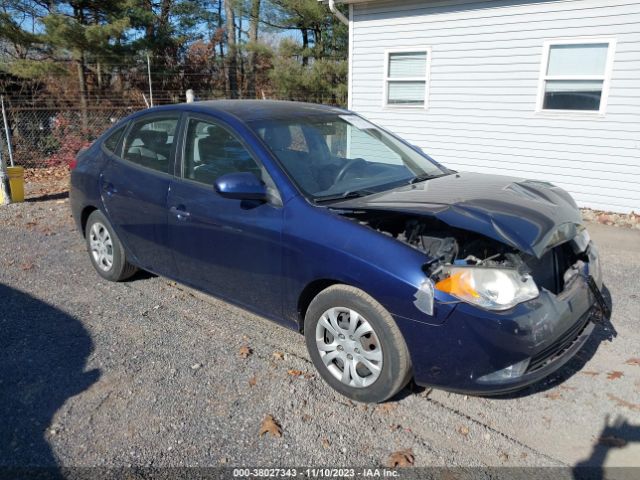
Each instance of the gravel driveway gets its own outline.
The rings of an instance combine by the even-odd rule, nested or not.
[[[0,209],[0,465],[129,466],[379,466],[387,463],[392,452],[411,448],[417,466],[507,466],[640,465],[640,279],[640,232],[594,224],[591,230],[602,251],[605,281],[611,291],[613,306],[612,326],[599,326],[582,353],[550,381],[508,398],[480,398],[412,388],[380,407],[353,403],[333,392],[315,373],[300,335],[240,309],[158,277],[139,273],[131,281],[115,284],[104,281],[92,270],[81,235],[74,228],[64,193]],[[281,427],[283,435],[259,434],[263,419],[270,414]]]

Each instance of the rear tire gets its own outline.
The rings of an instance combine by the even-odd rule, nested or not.
[[[360,289],[345,285],[334,285],[319,293],[310,304],[305,316],[304,331],[307,348],[315,367],[326,382],[337,391],[347,397],[360,402],[371,403],[383,402],[398,393],[407,383],[411,377],[412,369],[408,350],[402,334],[389,312],[373,298]]]
[[[90,259],[98,274],[107,280],[116,282],[125,280],[129,278],[137,271],[138,268],[128,262],[126,256],[123,246],[105,215],[100,210],[95,210],[88,217],[85,229],[85,238]]]

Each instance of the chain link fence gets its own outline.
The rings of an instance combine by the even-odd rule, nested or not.
[[[15,165],[27,168],[42,168],[67,164],[74,159],[78,151],[92,142],[112,125],[123,118],[146,107],[145,103],[137,104],[131,101],[127,106],[117,105],[94,106],[83,109],[78,106],[48,107],[21,106],[19,102],[11,102],[6,111],[14,161]],[[3,156],[9,164],[9,158],[6,140],[6,133],[3,128],[0,144]],[[324,103],[336,105],[346,103],[346,99],[333,98],[322,99]],[[281,99],[303,101],[307,99],[304,95],[294,95]]]
[[[91,107],[85,110],[78,108],[53,109],[49,108],[27,108],[13,107],[6,110],[15,165],[31,168],[47,167],[68,164],[82,147],[87,146],[115,122],[139,109],[139,106],[123,107]],[[6,139],[2,144],[4,159],[9,159]]]

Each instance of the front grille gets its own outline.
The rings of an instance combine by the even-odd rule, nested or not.
[[[543,367],[549,364],[561,356],[576,342],[587,326],[591,317],[591,312],[588,312],[566,332],[560,338],[537,354],[532,357],[526,373],[530,373]]]

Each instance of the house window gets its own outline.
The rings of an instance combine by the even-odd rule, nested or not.
[[[552,41],[545,43],[538,99],[538,111],[577,111],[605,113],[606,99],[610,81],[615,41],[611,40],[572,40],[570,41]]]
[[[387,51],[385,62],[384,106],[417,107],[426,107],[430,56],[430,49],[422,49],[409,51]]]

